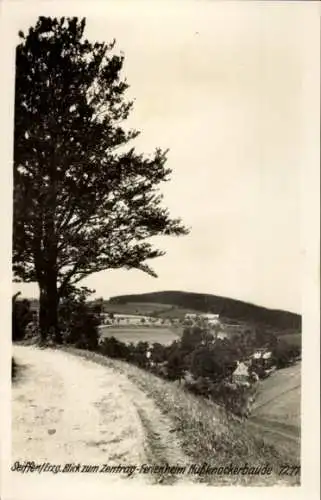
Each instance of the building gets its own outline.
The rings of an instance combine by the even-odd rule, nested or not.
[[[210,313],[206,314],[202,314],[201,317],[210,321],[211,321],[219,319],[219,314],[215,314]]]
[[[223,340],[228,338],[229,336],[227,332],[221,330],[217,333],[216,338],[218,340]]]
[[[186,314],[185,315],[185,320],[191,320],[196,321],[197,319],[204,320],[208,323],[211,324],[218,324],[220,323],[219,318],[219,314],[215,314],[207,313],[209,314],[201,313],[198,314],[194,313],[188,313]]]
[[[258,364],[263,367],[267,368],[271,366],[272,360],[272,352],[267,350],[268,349],[261,348],[263,349],[258,349],[252,354],[251,359],[252,365],[256,365]]]
[[[239,385],[243,385],[248,386],[251,384],[249,382],[250,378],[249,369],[247,365],[245,363],[237,361],[237,366],[232,375],[232,378],[233,382]]]
[[[187,320],[196,320],[198,316],[197,314],[193,313],[186,313],[184,319]]]

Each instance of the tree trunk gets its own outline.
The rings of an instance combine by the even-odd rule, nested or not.
[[[61,333],[59,330],[58,319],[58,310],[59,300],[57,290],[57,282],[55,276],[51,274],[46,281],[40,285],[40,304],[39,321],[41,342],[45,342],[49,335],[57,343],[61,344],[62,340]]]
[[[41,268],[40,299],[40,315],[39,320],[41,341],[45,341],[49,337],[57,343],[62,344],[62,338],[59,330],[58,317],[59,294],[57,288],[57,237],[55,227],[55,213],[57,192],[57,188],[55,178],[55,165],[53,162],[50,166],[51,182],[49,187],[46,212],[43,216],[43,244]]]

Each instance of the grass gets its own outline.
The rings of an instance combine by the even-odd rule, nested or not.
[[[163,327],[153,327],[145,326],[147,327],[136,326],[130,327],[113,326],[109,327],[101,327],[100,332],[101,338],[114,337],[118,340],[127,343],[138,343],[139,341],[143,341],[151,343],[155,343],[157,342],[164,345],[168,345],[180,338],[180,334],[179,329]]]
[[[107,312],[112,312],[116,314],[126,314],[149,315],[155,313],[165,312],[171,309],[173,307],[167,304],[153,303],[137,303],[133,302],[121,304],[114,303],[110,303],[106,301],[104,303],[104,312],[109,313]]]
[[[301,364],[299,363],[293,366],[279,370],[273,374],[267,379],[260,383],[253,411],[253,415],[291,426],[299,430],[300,426],[300,412]]]
[[[278,473],[282,464],[291,462],[291,457],[287,455],[286,450],[278,450],[276,446],[271,445],[251,428],[238,419],[226,413],[223,408],[202,398],[198,398],[185,390],[177,383],[165,381],[132,365],[97,354],[68,347],[63,350],[109,367],[125,375],[149,396],[160,409],[173,422],[174,428],[184,451],[194,463],[201,464],[205,462],[212,465],[219,466],[230,464],[239,467],[246,463],[251,466],[264,466],[268,464],[272,467],[272,474],[268,476],[262,476],[252,477],[248,475],[242,476],[238,475],[225,477],[207,476],[206,482],[213,484],[223,484],[265,485],[299,485],[299,476],[291,477],[280,477]]]

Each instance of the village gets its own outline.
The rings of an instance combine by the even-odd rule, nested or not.
[[[232,390],[235,398],[247,390],[251,401],[253,389],[260,380],[264,380],[282,366],[275,351],[268,342],[251,340],[244,350],[243,342],[250,330],[244,330],[244,325],[234,324],[214,313],[188,312],[180,317],[160,317],[150,314],[125,314],[102,311],[98,328],[98,347],[105,355],[126,360],[165,379],[176,380],[191,390],[204,396],[210,394],[213,383],[221,385],[222,392]],[[26,327],[26,339],[37,336],[39,317],[39,308],[36,300],[31,305],[32,320]],[[300,354],[296,352],[287,354],[286,366],[300,360]],[[189,334],[193,337],[187,353],[182,346],[186,338]],[[201,351],[200,367],[195,368],[195,355]],[[236,346],[242,346],[237,357],[235,350]],[[213,371],[207,370],[206,365],[214,366]],[[218,369],[215,363],[222,366]]]
[[[200,327],[210,332],[212,339],[209,341],[201,340],[200,345],[210,344],[215,345],[218,341],[231,340],[237,329],[238,325],[225,324],[219,314],[207,313],[186,313],[182,319],[176,318],[160,318],[153,316],[149,316],[118,314],[110,314],[104,314],[104,317],[101,328],[110,327],[146,327],[146,329],[156,327],[169,327],[181,329],[181,336],[184,329],[189,328]],[[276,363],[271,350],[267,347],[255,346],[252,351],[247,357],[237,360],[235,369],[228,378],[230,382],[236,386],[241,386],[248,389],[253,384],[261,379],[265,379],[277,369]],[[167,371],[168,361],[163,361],[155,360],[153,354],[154,350],[153,343],[146,347],[146,360],[148,368],[162,376],[167,376]],[[184,370],[180,381],[191,383],[196,380],[188,370]],[[104,343],[105,339],[102,337],[100,343]],[[122,336],[118,336],[118,341]]]

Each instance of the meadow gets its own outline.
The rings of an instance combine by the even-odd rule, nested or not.
[[[260,382],[257,396],[253,410],[253,416],[268,419],[281,425],[294,428],[299,429],[301,414],[300,410],[301,380],[301,362],[290,367],[279,370],[272,375],[267,379]]]
[[[136,344],[139,342],[159,343],[163,345],[169,345],[174,341],[180,339],[180,328],[157,326],[130,326],[126,327],[118,326],[110,326],[108,327],[104,326],[100,328],[100,338],[104,338],[113,337],[122,342]]]

